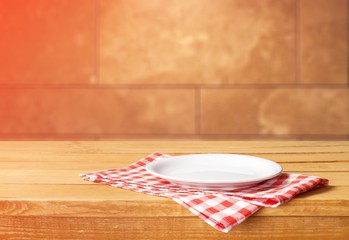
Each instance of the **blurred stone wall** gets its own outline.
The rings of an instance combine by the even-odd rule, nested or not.
[[[25,0],[0,0],[0,140],[56,139],[194,139],[349,139],[348,37],[348,0]]]

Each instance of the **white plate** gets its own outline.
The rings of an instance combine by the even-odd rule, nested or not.
[[[167,180],[172,183],[181,185],[187,187],[191,187],[208,190],[232,190],[240,187],[244,187],[254,185],[262,181],[278,176],[282,171],[282,167],[278,164],[269,160],[257,157],[235,154],[194,154],[163,158],[159,158],[152,162],[146,165],[146,170],[153,175]]]

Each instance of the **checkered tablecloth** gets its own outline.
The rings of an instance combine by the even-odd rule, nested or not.
[[[288,174],[284,173],[277,177],[258,184],[252,187],[244,188],[226,192],[201,190],[192,188],[185,188],[149,174],[145,169],[145,165],[156,159],[170,157],[161,153],[154,153],[126,167],[104,170],[90,173],[86,173],[79,175],[85,180],[97,183],[105,184],[147,194],[165,197],[172,199],[202,219],[207,223],[218,230],[224,232],[228,232],[234,227],[263,207],[276,207],[301,193],[314,188],[325,186],[328,184],[328,180],[319,177],[296,174]]]

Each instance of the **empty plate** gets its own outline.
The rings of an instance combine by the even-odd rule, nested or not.
[[[163,158],[159,158],[152,162],[146,165],[146,170],[153,175],[162,178],[179,185],[207,190],[231,190],[242,187],[251,186],[256,184],[262,181],[270,179],[279,175],[282,171],[282,167],[278,164],[270,160],[252,156],[236,154],[193,154]]]

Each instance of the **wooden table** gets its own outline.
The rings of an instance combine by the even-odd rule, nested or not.
[[[110,141],[108,142],[0,142],[0,239],[137,239],[322,239],[349,239],[349,142],[306,142],[286,141],[272,142],[197,141]],[[330,187],[310,191],[277,208],[264,208],[227,234],[219,232],[208,225],[172,200],[162,198],[83,181],[78,177],[78,173],[125,166],[155,151],[176,155],[194,153],[231,153],[248,154],[273,160],[281,164],[286,172],[294,172],[315,175],[330,179]]]

